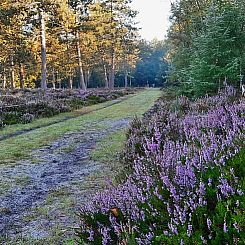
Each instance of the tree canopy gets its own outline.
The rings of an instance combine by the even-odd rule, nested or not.
[[[204,0],[193,1],[189,0],[181,0],[172,4],[171,26],[168,35],[168,44],[169,48],[167,58],[172,67],[171,76],[171,80],[177,80],[188,86],[192,92],[211,91],[218,88],[224,83],[230,82],[238,85],[245,71],[245,60],[244,51],[245,29],[244,0],[231,0],[227,1],[221,0],[214,1]]]
[[[102,0],[98,1],[84,0],[22,0],[17,2],[13,0],[3,0],[0,4],[0,71],[2,88],[7,88],[41,86],[44,90],[48,87],[67,87],[71,88],[75,86],[84,90],[88,87],[95,85],[102,86],[113,89],[115,85],[115,75],[119,72],[124,74],[124,82],[126,87],[128,83],[129,72],[135,65],[138,55],[137,43],[139,39],[134,19],[137,13],[130,8],[131,0]],[[92,77],[96,77],[101,80],[91,84],[90,82]]]

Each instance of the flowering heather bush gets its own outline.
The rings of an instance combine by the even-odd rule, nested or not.
[[[4,126],[2,116],[0,114],[0,128]]]
[[[65,112],[71,111],[75,109],[81,108],[83,106],[91,105],[103,102],[117,98],[135,92],[135,89],[120,89],[112,91],[106,90],[91,90],[87,91],[75,90],[48,90],[45,94],[42,90],[36,89],[30,90],[26,89],[24,90],[2,91],[0,98],[0,107],[1,117],[0,126],[19,123],[26,123],[31,122],[34,118],[45,117],[50,117],[60,113]]]
[[[177,100],[181,107],[171,108],[171,103],[166,103],[160,100],[151,114],[150,120],[142,122],[138,119],[133,123],[128,135],[126,158],[131,163],[132,171],[128,178],[118,186],[108,185],[108,189],[97,194],[89,205],[84,206],[81,211],[81,224],[78,233],[81,243],[102,244],[196,244],[243,244],[245,238],[244,231],[245,226],[244,203],[244,191],[245,127],[245,100],[235,99],[234,89],[228,88],[215,97],[208,97],[192,102],[183,97]]]
[[[29,113],[26,113],[22,115],[21,118],[21,123],[26,124],[32,122],[34,118],[34,115]]]

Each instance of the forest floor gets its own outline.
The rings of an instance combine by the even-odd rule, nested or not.
[[[74,244],[74,228],[80,224],[76,213],[81,205],[87,202],[93,194],[102,189],[106,183],[106,179],[114,176],[120,166],[117,158],[125,140],[125,131],[133,117],[140,116],[152,106],[161,93],[158,89],[148,89],[120,100],[108,102],[99,105],[91,106],[79,111],[63,114],[52,118],[40,119],[28,125],[17,125],[4,128],[0,133],[0,244],[70,244]]]

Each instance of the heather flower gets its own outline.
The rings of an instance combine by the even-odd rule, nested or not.
[[[192,233],[192,225],[188,225],[187,232],[188,237],[190,237]]]
[[[238,189],[237,190],[238,195],[242,196],[243,194],[244,196],[244,192],[242,190]]]
[[[238,233],[240,230],[236,221],[233,223],[234,228],[237,230]]]
[[[110,229],[105,227],[103,227],[101,228],[102,240],[102,245],[109,245],[111,241],[112,241],[110,236],[109,233]]]
[[[208,218],[207,219],[207,224],[209,231],[211,226],[212,225],[212,221]]]
[[[94,241],[94,231],[91,229],[89,229],[88,233],[89,231],[89,235],[88,240],[90,241]]]
[[[204,240],[206,239],[202,236],[200,236],[200,238],[203,244],[207,244],[207,240]]]
[[[228,197],[230,194],[234,194],[234,190],[233,189],[230,185],[226,179],[221,178],[220,181],[221,184],[217,186],[218,190],[219,188],[221,192],[221,195],[222,193],[224,197]]]
[[[224,219],[223,231],[226,233],[228,232],[227,223],[226,225],[226,220]]]
[[[98,193],[92,202],[92,205],[87,205],[83,212],[92,214],[100,212],[106,215],[112,206],[118,207],[121,211],[124,218],[134,224],[137,244],[150,244],[149,240],[162,225],[161,217],[168,225],[162,233],[168,238],[177,237],[181,243],[179,231],[188,223],[186,230],[187,236],[192,237],[194,228],[192,224],[196,210],[209,204],[207,196],[211,188],[215,188],[217,201],[226,201],[236,196],[235,194],[244,195],[243,191],[239,189],[238,182],[233,170],[227,167],[227,172],[225,172],[227,160],[235,155],[241,150],[237,141],[245,142],[244,132],[245,118],[241,117],[245,110],[244,101],[227,104],[227,97],[224,93],[217,96],[204,98],[199,101],[189,104],[189,108],[181,119],[177,114],[169,112],[165,107],[160,106],[160,111],[155,113],[150,123],[139,128],[132,128],[127,144],[132,164],[132,171],[128,178],[115,188],[110,187],[102,193]],[[115,237],[121,237],[122,229],[115,218],[110,217],[107,227],[101,225],[96,231],[100,237],[112,243],[110,233],[114,232]],[[210,231],[215,225],[208,216],[204,216],[210,234],[203,234],[200,238],[204,244],[216,234]],[[139,223],[150,219],[155,221],[152,225],[146,228],[145,232],[141,231]],[[223,231],[228,232],[230,220],[224,219]],[[216,177],[210,177],[205,174],[212,169],[218,171]],[[201,115],[196,111],[198,107],[203,109]],[[233,223],[233,228],[239,228],[237,223]],[[239,207],[239,200],[237,200],[235,209]],[[229,212],[233,211],[227,204]],[[136,148],[141,148],[137,152]]]

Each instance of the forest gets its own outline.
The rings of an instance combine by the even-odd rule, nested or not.
[[[192,94],[204,94],[208,92],[215,91],[224,84],[228,84],[240,87],[244,81],[245,63],[244,49],[245,31],[245,18],[244,11],[245,5],[243,0],[226,1],[222,0],[208,1],[193,1],[183,0],[172,4],[171,25],[168,34],[167,45],[169,48],[166,57],[171,68],[170,71],[172,81],[177,81],[183,85],[185,92]]]
[[[2,88],[53,88],[80,88],[84,90],[88,87],[103,87],[112,89],[116,86],[144,86],[148,83],[162,85],[164,79],[161,75],[163,66],[168,67],[163,61],[164,49],[162,41],[147,42],[139,38],[134,18],[137,13],[130,8],[129,1],[93,1],[69,0],[17,1],[5,0],[1,2],[0,17],[1,30],[0,43],[0,64],[1,84]],[[146,66],[145,62],[151,63],[150,71],[143,73]]]
[[[197,245],[244,244],[245,238],[245,61],[245,0],[170,0],[169,26],[164,41],[157,38],[149,40],[142,36],[137,17],[140,13],[132,7],[133,0],[1,0],[0,7],[0,245],[77,245]],[[149,12],[149,20],[155,14]],[[163,8],[162,16],[167,14]]]

